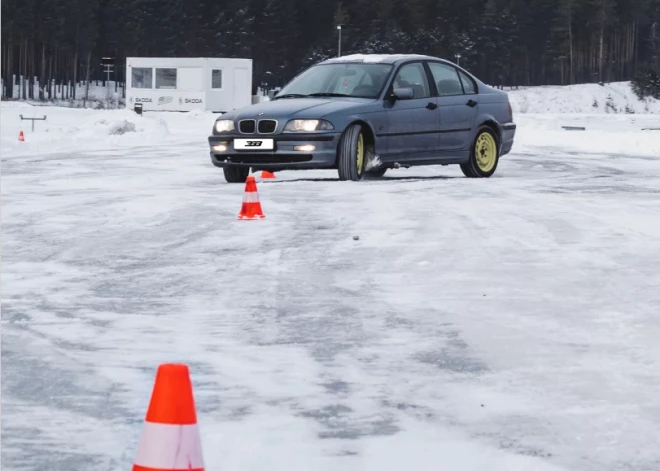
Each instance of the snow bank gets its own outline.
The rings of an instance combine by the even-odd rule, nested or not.
[[[629,114],[641,114],[645,113],[660,114],[660,101],[652,98],[641,100],[634,94],[630,82],[615,82],[602,85],[594,84],[585,84],[566,86],[551,86],[531,87],[508,91],[510,102],[515,113],[577,113],[590,114],[594,113]]]
[[[192,135],[202,146],[211,131],[213,123],[217,115],[209,112],[193,111],[186,113],[145,113],[141,116],[128,109],[112,110],[100,110],[54,107],[41,107],[19,102],[3,102],[1,106],[2,118],[2,125],[0,137],[0,148],[3,158],[75,150],[89,150],[165,144],[183,140],[190,141]],[[31,122],[19,119],[21,114],[25,117],[38,117],[47,116],[46,121],[36,121],[34,131],[31,130]],[[24,131],[25,142],[18,142],[19,131]]]
[[[613,153],[633,152],[637,155],[660,156],[660,139],[656,139],[659,131],[643,131],[644,128],[660,127],[660,101],[651,99],[643,101],[634,96],[629,82],[603,85],[589,84],[560,87],[556,86],[534,87],[508,91],[518,129],[514,151],[524,150],[526,146],[588,148],[590,152]],[[23,102],[3,102],[0,106],[2,117],[0,144],[3,159],[26,155],[78,150],[92,150],[151,145],[171,145],[178,142],[198,147],[200,152],[206,152],[206,139],[211,132],[217,113],[195,110],[186,113],[146,112],[141,116],[128,109],[102,110],[34,106]],[[35,131],[31,132],[31,122],[19,120],[21,115],[38,117],[47,115],[47,121],[35,121]],[[343,59],[364,58],[375,59],[393,56],[377,55],[350,55]],[[586,126],[586,131],[564,131],[561,126]],[[18,135],[21,130],[25,133],[25,143],[18,142]]]
[[[539,149],[555,152],[561,150],[572,153],[579,152],[582,156],[627,155],[654,157],[660,156],[660,131],[647,129],[660,127],[660,118],[656,115],[628,115],[624,114],[612,115],[591,115],[574,113],[572,114],[521,114],[513,117],[518,127],[513,152],[519,154],[538,153]],[[565,130],[561,126],[584,127],[586,130]]]
[[[201,116],[208,112],[202,110],[196,109],[184,113],[190,119],[196,119]]]

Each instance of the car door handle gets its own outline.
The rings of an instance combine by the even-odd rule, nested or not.
[[[432,110],[436,109],[439,106],[435,103],[431,102],[429,102],[426,106],[427,109]]]
[[[478,103],[474,100],[470,99],[466,104],[467,106],[472,107],[476,106],[477,104]]]

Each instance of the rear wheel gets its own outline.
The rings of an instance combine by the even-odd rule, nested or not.
[[[361,125],[357,124],[351,124],[346,130],[343,135],[339,146],[338,159],[338,172],[340,180],[345,180],[358,181],[362,179],[364,174],[365,157],[366,153],[365,148],[365,137]]]
[[[499,147],[496,134],[491,127],[484,125],[479,128],[471,150],[469,162],[460,165],[462,171],[465,176],[471,178],[487,178],[493,175],[499,162]]]
[[[247,178],[249,174],[249,167],[224,167],[223,171],[225,179],[228,183],[245,183]]]

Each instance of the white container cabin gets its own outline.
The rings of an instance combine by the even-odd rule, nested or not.
[[[147,57],[128,57],[126,65],[127,86],[126,91],[126,107],[133,109],[136,103],[141,103],[143,111],[190,111],[196,109],[215,112],[226,112],[252,104],[252,60],[235,58],[169,58]]]

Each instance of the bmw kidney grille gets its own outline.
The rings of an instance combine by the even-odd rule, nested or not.
[[[264,119],[266,120],[260,120],[258,124],[258,132],[261,134],[267,134],[274,133],[276,129],[277,125],[277,121],[269,119]]]

